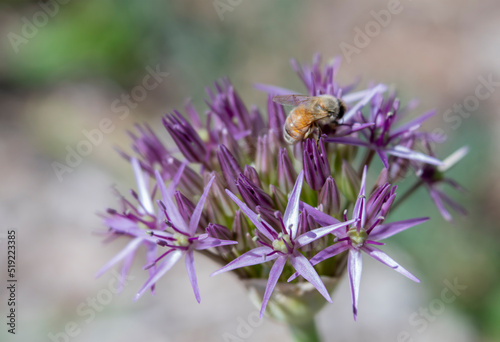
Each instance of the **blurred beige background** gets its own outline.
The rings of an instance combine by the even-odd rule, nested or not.
[[[241,322],[254,312],[241,284],[230,273],[212,278],[207,277],[217,266],[202,258],[196,259],[202,302],[196,304],[183,264],[179,264],[159,283],[155,297],[147,295],[135,303],[131,300],[146,278],[139,265],[135,263],[131,279],[122,294],[113,293],[113,273],[96,280],[93,274],[122,247],[119,243],[104,246],[96,232],[104,228],[95,213],[117,204],[109,189],[114,184],[125,194],[134,184],[130,166],[112,149],[117,146],[129,150],[127,133],[135,122],[148,122],[165,139],[160,117],[175,108],[181,109],[185,99],[191,97],[197,109],[204,112],[205,88],[218,78],[228,75],[247,104],[265,105],[265,95],[252,88],[254,83],[268,83],[302,91],[301,83],[288,65],[290,57],[309,64],[315,52],[320,52],[326,60],[342,54],[348,43],[356,52],[346,54],[338,78],[344,85],[361,76],[363,86],[373,80],[396,86],[403,101],[419,98],[418,113],[434,108],[439,112],[426,128],[442,127],[449,135],[448,141],[437,149],[440,159],[467,143],[472,151],[451,174],[470,191],[465,195],[447,192],[470,210],[469,216],[449,225],[440,216],[423,190],[397,215],[432,216],[431,222],[392,240],[386,250],[422,279],[422,284],[413,284],[389,269],[367,260],[362,282],[358,323],[352,321],[348,283],[344,280],[318,319],[325,341],[500,341],[500,236],[499,135],[499,87],[493,87],[491,97],[479,101],[468,117],[448,119],[442,114],[473,95],[482,78],[500,80],[500,2],[492,0],[474,1],[401,1],[397,7],[395,1],[256,1],[242,0],[142,2],[138,0],[106,1],[0,1],[0,209],[1,225],[0,316],[6,317],[5,232],[17,229],[18,315],[16,336],[7,334],[5,322],[0,325],[0,341],[61,341],[223,341],[227,334],[236,335]],[[115,126],[60,182],[50,163],[64,161],[69,150],[86,139],[83,130],[93,131],[105,117]],[[240,339],[246,341],[289,340],[286,328],[267,320]],[[455,300],[439,307],[445,280],[456,281],[468,287]],[[138,89],[152,68],[169,74],[144,94]],[[130,113],[116,111],[116,106],[126,95],[143,97],[128,107]],[[372,36],[361,48],[357,31],[365,32],[368,24]],[[390,9],[397,9],[378,26],[375,17]],[[422,309],[434,313],[422,323],[415,324],[415,316],[423,317]]]

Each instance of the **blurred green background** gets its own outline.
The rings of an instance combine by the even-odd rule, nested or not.
[[[144,280],[140,265],[135,265],[131,282],[124,291],[87,315],[77,309],[88,308],[87,299],[102,295],[113,275],[94,280],[94,273],[122,247],[117,244],[102,247],[99,236],[91,234],[103,227],[95,213],[116,203],[109,190],[113,183],[124,193],[134,185],[130,167],[113,150],[116,145],[128,150],[129,142],[126,132],[137,122],[148,122],[165,139],[160,117],[175,108],[181,109],[186,98],[191,98],[196,108],[204,113],[205,88],[221,77],[229,76],[247,105],[265,106],[266,96],[253,88],[254,83],[269,83],[303,92],[301,84],[289,65],[290,57],[309,64],[315,51],[322,54],[325,61],[342,54],[341,43],[354,44],[357,27],[362,30],[381,10],[387,9],[393,1],[258,1],[238,0],[197,1],[79,0],[43,1],[0,1],[0,98],[1,232],[18,229],[18,335],[10,336],[3,323],[0,334],[9,340],[61,340],[69,322],[75,322],[78,330],[68,341],[199,341],[223,341],[226,333],[236,334],[239,316],[245,319],[253,310],[240,284],[230,275],[208,279],[215,266],[208,261],[198,263],[202,303],[195,303],[182,264],[158,285],[158,293],[133,304],[132,297]],[[367,45],[344,59],[338,78],[345,85],[359,76],[363,86],[374,80],[396,87],[403,102],[419,98],[418,114],[436,107],[438,115],[425,126],[430,130],[441,126],[449,137],[436,151],[441,159],[465,144],[470,147],[470,154],[449,173],[469,191],[463,195],[451,189],[446,192],[468,209],[468,218],[457,217],[453,225],[443,220],[423,188],[394,215],[393,219],[430,215],[431,221],[390,240],[386,250],[421,279],[422,284],[410,284],[396,273],[368,261],[361,286],[360,321],[353,323],[350,312],[350,297],[345,280],[335,294],[333,303],[320,314],[319,324],[326,341],[399,341],[401,332],[408,332],[412,341],[500,341],[500,215],[499,98],[497,89],[455,128],[442,114],[474,93],[482,77],[500,81],[500,5],[497,0],[471,1],[400,1],[401,12],[393,15]],[[52,161],[64,162],[69,149],[85,139],[82,130],[94,130],[105,117],[116,126],[60,183],[51,166]],[[155,68],[169,74],[121,119],[112,104],[141,85],[149,70]],[[288,340],[287,329],[267,320],[244,341]],[[456,300],[435,311],[447,279],[468,286]],[[423,308],[433,313],[425,325],[412,323],[411,318]],[[2,317],[6,312],[5,291],[0,289]],[[6,275],[2,270],[0,277],[4,285]]]

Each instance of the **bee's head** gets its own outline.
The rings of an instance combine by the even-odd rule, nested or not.
[[[336,119],[342,119],[345,114],[346,110],[346,106],[342,100],[338,99],[337,98],[338,104],[338,113],[336,117]]]
[[[321,98],[320,105],[322,109],[323,110],[327,112],[328,112],[329,116],[334,118],[337,119],[341,119],[344,115],[346,111],[346,107],[344,103],[339,99],[333,96],[329,95],[322,95]]]

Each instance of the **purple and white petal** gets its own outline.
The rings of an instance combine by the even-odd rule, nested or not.
[[[348,265],[348,275],[350,283],[351,290],[353,313],[355,322],[357,318],[357,307],[359,295],[360,284],[362,269],[362,256],[360,251],[354,248],[349,250]]]
[[[300,202],[299,207],[302,211],[303,210],[307,211],[307,214],[311,216],[319,225],[324,226],[328,226],[340,223],[340,221],[333,217],[315,208],[304,202]]]
[[[465,216],[466,214],[467,216],[467,210],[463,207],[454,201],[448,196],[444,193],[441,192],[440,195],[441,199],[454,210],[460,214]]]
[[[166,212],[168,216],[170,221],[172,222],[175,227],[183,232],[188,233],[188,227],[179,211],[177,207],[172,200],[173,192],[170,191],[170,186],[168,191],[163,180],[158,170],[155,170],[155,174],[160,191],[162,195],[162,201],[166,208]],[[183,169],[182,166],[179,170]]]
[[[352,223],[356,222],[356,219],[351,219],[351,220],[328,226],[315,229],[305,233],[296,238],[295,241],[297,248],[303,247],[304,246],[326,235],[331,233],[340,228],[345,227]]]
[[[381,240],[385,239],[405,230],[414,226],[422,223],[430,219],[426,217],[424,218],[417,218],[405,220],[383,224],[377,226],[370,232],[369,236],[371,240]]]
[[[286,230],[287,230],[293,239],[296,235],[298,227],[299,211],[299,203],[300,195],[302,188],[304,175],[304,171],[302,170],[297,177],[296,182],[290,196],[283,218]]]
[[[347,250],[350,246],[348,242],[346,241],[342,241],[328,247],[324,249],[317,254],[312,258],[310,259],[310,263],[314,266],[322,261],[332,257],[341,253]],[[300,275],[296,271],[287,281],[289,282],[293,280]]]
[[[391,138],[393,138],[397,136],[406,132],[415,130],[419,128],[423,122],[435,115],[437,112],[436,110],[432,110],[428,112],[405,124],[401,126],[396,129],[391,131]]]
[[[316,271],[307,258],[297,251],[295,251],[292,256],[288,257],[292,265],[298,273],[312,284],[328,302],[332,302],[331,298],[324,284]]]
[[[262,318],[266,308],[269,300],[279,278],[282,272],[287,260],[287,256],[281,255],[276,261],[270,270],[269,277],[265,292],[263,298],[262,306],[260,312],[260,318]]]
[[[257,83],[253,85],[255,89],[265,92],[272,95],[289,95],[298,94],[298,92],[277,86],[264,84]]]
[[[141,244],[144,240],[142,238],[138,237],[131,241],[117,254],[109,261],[96,273],[95,277],[98,278],[113,266],[120,261],[124,259],[129,255],[135,253],[136,250]]]
[[[449,185],[455,189],[456,190],[462,192],[468,192],[468,190],[460,185],[459,183],[452,179],[448,178],[443,178],[442,181],[443,182]]]
[[[370,94],[373,90],[371,89],[368,89],[360,91],[350,93],[343,96],[342,95],[342,100],[346,103],[351,103],[357,101]]]
[[[443,160],[442,165],[438,166],[438,171],[443,172],[448,171],[450,169],[466,156],[469,150],[469,146],[464,146],[459,149]]]
[[[182,250],[176,250],[166,255],[162,263],[157,268],[156,273],[147,280],[147,282],[143,285],[134,298],[135,301],[139,299],[145,292],[149,288],[155,284],[166,272],[170,270],[173,266],[186,252]]]
[[[359,220],[356,225],[360,227],[364,227],[365,226],[366,218],[366,195],[365,197],[366,179],[367,167],[365,164],[363,171],[362,177],[359,194],[358,195],[358,199],[356,202],[353,212],[353,218],[355,218],[359,219]]]
[[[329,142],[343,144],[359,146],[368,148],[372,148],[371,147],[370,143],[364,141],[359,139],[360,138],[348,137],[330,137],[332,138],[327,138],[326,137],[325,142]]]
[[[224,240],[211,237],[208,237],[202,240],[197,240],[194,244],[195,249],[200,250],[228,245],[236,244],[239,242],[230,240]]]
[[[120,277],[120,281],[119,285],[118,292],[122,291],[127,282],[127,275],[129,274],[137,249],[135,249],[135,250],[128,254],[123,261],[122,266]]]
[[[265,246],[255,248],[245,253],[220,269],[212,273],[210,276],[212,276],[246,266],[250,266],[274,260],[279,256],[277,252],[273,254],[268,256],[268,254],[275,252],[272,248]]]
[[[155,242],[155,244],[148,243],[148,246],[146,254],[146,265],[152,265],[152,266],[148,268],[148,271],[149,277],[152,277],[156,271],[156,265],[155,261],[157,258],[157,254],[158,246]],[[154,284],[151,288],[152,293],[154,294],[155,287]]]
[[[240,200],[230,191],[226,189],[226,192],[231,199],[238,205],[242,212],[246,213],[245,214],[262,234],[268,238],[269,240],[273,241],[275,237],[273,235],[261,222],[261,218],[256,214],[244,203]]]
[[[441,196],[444,194],[438,190],[431,187],[428,187],[429,191],[429,193],[435,204],[442,216],[445,220],[450,222],[453,221],[452,217],[448,210],[445,207],[441,198]]]
[[[363,123],[365,124],[359,123],[354,123],[350,128],[348,135],[349,134],[353,133],[364,129],[370,127],[374,125],[374,123]]]
[[[200,303],[201,299],[198,286],[194,261],[193,251],[192,250],[188,250],[186,254],[185,260],[185,264],[188,275],[195,295],[196,300]]]
[[[387,88],[388,87],[382,84],[379,84],[367,92],[358,103],[348,110],[343,119],[344,119],[345,122],[349,121],[356,113],[359,110],[367,104],[376,94],[384,92]],[[347,97],[347,95],[343,98]]]
[[[207,198],[212,184],[215,178],[215,175],[213,175],[205,188],[203,193],[198,202],[194,210],[189,223],[189,229],[188,233],[192,236],[194,235],[198,226],[205,202]]]
[[[139,199],[142,205],[148,214],[154,214],[154,209],[152,200],[150,195],[148,189],[144,175],[140,166],[139,162],[135,157],[130,159],[135,176],[138,188],[139,195]]]
[[[430,164],[437,165],[442,165],[443,163],[439,160],[433,157],[427,155],[423,153],[415,151],[400,145],[394,146],[396,147],[386,149],[385,152],[388,154],[402,158],[414,160]]]
[[[365,244],[361,249],[373,258],[398,272],[412,280],[418,283],[421,281],[400,265],[390,257],[386,254],[377,248],[367,244]]]
[[[128,218],[121,216],[115,215],[110,217],[105,218],[104,223],[107,227],[111,228],[113,231],[126,234],[137,236],[139,237],[141,232],[145,230],[138,228],[137,222],[133,221]]]
[[[384,168],[388,169],[389,167],[388,158],[387,154],[384,150],[379,148],[380,149],[376,149],[376,151],[384,166]]]

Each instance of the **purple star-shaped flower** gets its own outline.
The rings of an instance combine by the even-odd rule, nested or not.
[[[178,177],[176,177],[167,190],[160,174],[157,170],[156,175],[157,183],[161,193],[162,199],[159,203],[163,208],[166,219],[166,224],[173,232],[163,232],[151,231],[150,234],[155,238],[158,245],[170,248],[152,263],[146,266],[146,269],[154,265],[162,259],[162,262],[135,296],[136,301],[150,287],[154,285],[182,256],[185,256],[185,264],[190,281],[197,301],[201,301],[194,264],[194,251],[238,243],[235,241],[217,239],[206,234],[195,235],[199,223],[204,205],[215,177],[216,176],[212,176],[194,210],[188,225],[185,221],[182,214],[172,200],[173,192],[177,185]],[[182,173],[185,163],[178,172]]]
[[[372,108],[368,119],[360,112],[361,106],[357,108],[354,107],[343,117],[346,122],[352,118],[362,127],[367,129],[359,130],[360,137],[349,136],[333,137],[324,140],[329,142],[360,146],[370,149],[377,153],[383,163],[385,168],[389,168],[388,154],[400,158],[414,160],[436,165],[442,165],[441,161],[433,157],[406,147],[403,143],[412,136],[413,132],[420,127],[423,122],[434,115],[436,111],[430,111],[403,125],[395,129],[393,125],[398,122],[399,118],[397,114],[399,107],[399,102],[393,95],[384,103],[382,100],[382,95],[380,92],[368,99],[372,100]]]
[[[444,204],[446,204],[457,212],[465,216],[468,212],[460,205],[447,196],[443,191],[439,189],[441,183],[445,183],[460,191],[465,191],[457,182],[452,179],[445,177],[445,173],[465,157],[468,152],[468,147],[464,146],[453,153],[445,159],[443,161],[443,165],[438,166],[427,164],[423,164],[417,169],[416,173],[428,190],[430,195],[443,218],[448,221],[452,221],[452,217],[450,213],[446,208]]]
[[[278,211],[276,215],[281,223],[281,232],[279,233],[250,209],[230,191],[226,190],[228,194],[252,222],[256,228],[256,241],[262,245],[247,252],[212,274],[211,276],[224,272],[247,266],[259,264],[269,261],[276,260],[270,271],[268,283],[266,288],[260,313],[261,318],[264,313],[268,302],[287,261],[289,261],[296,271],[311,283],[324,296],[327,301],[331,302],[330,296],[319,276],[309,261],[298,249],[330,233],[335,230],[346,226],[356,221],[356,218],[346,222],[335,222],[324,227],[318,228],[297,236],[299,221],[299,200],[303,182],[304,174],[302,170],[297,178],[295,185],[291,193],[287,207],[283,216]]]
[[[104,219],[105,224],[109,227],[113,237],[120,236],[127,236],[133,238],[124,248],[109,261],[97,272],[96,277],[99,277],[116,264],[123,261],[120,283],[120,289],[122,288],[137,250],[140,246],[144,245],[147,249],[146,258],[148,262],[152,262],[156,257],[157,246],[154,238],[147,234],[147,230],[162,230],[166,227],[161,217],[157,215],[154,209],[152,198],[148,190],[147,177],[145,177],[141,169],[140,162],[135,158],[130,158],[137,185],[138,194],[132,190],[132,194],[139,204],[137,206],[122,197],[122,208],[121,212],[114,210],[108,210],[108,214]],[[154,272],[154,268],[149,269],[150,275]]]
[[[362,251],[376,260],[392,268],[415,282],[419,282],[419,280],[390,257],[373,245],[385,245],[377,240],[382,240],[402,231],[428,220],[428,218],[418,218],[383,224],[386,215],[396,195],[394,191],[390,189],[390,185],[386,184],[375,191],[367,202],[365,195],[366,171],[365,166],[358,199],[355,204],[353,215],[354,222],[351,227],[333,232],[336,237],[336,243],[326,248],[314,256],[310,261],[313,265],[348,250],[348,273],[351,290],[354,320],[356,320],[360,284],[362,269]],[[306,211],[320,224],[326,224],[337,221],[332,217],[303,203]],[[300,274],[296,273],[289,278],[289,282]]]

